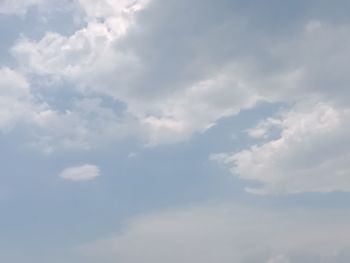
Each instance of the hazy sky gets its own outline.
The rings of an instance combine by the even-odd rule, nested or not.
[[[350,73],[350,0],[216,0],[0,0],[0,262],[12,263],[308,263],[350,262]]]

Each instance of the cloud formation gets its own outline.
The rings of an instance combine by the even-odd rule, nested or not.
[[[263,24],[256,20],[255,15],[262,20],[267,19],[265,12],[259,13],[253,8],[244,9],[245,17],[233,10],[243,7],[238,2],[228,6],[220,1],[216,7],[223,14],[220,19],[211,11],[213,7],[210,3],[200,4],[196,18],[199,22],[193,23],[193,17],[182,11],[193,8],[192,4],[182,1],[116,1],[77,1],[77,8],[81,11],[86,22],[85,26],[68,36],[48,31],[43,38],[38,40],[23,38],[11,49],[13,54],[27,71],[40,76],[58,77],[73,83],[77,91],[84,95],[107,96],[126,105],[126,113],[137,120],[144,129],[144,136],[148,144],[153,145],[183,141],[207,129],[224,117],[235,115],[244,109],[253,107],[257,102],[288,103],[302,100],[306,97],[315,97],[340,102],[348,90],[343,86],[349,81],[346,72],[349,60],[343,57],[348,53],[348,26],[301,18],[297,21],[287,17],[283,23],[291,28],[289,36],[279,29],[271,33]],[[330,92],[329,85],[337,86],[337,92]],[[330,61],[326,65],[320,59]],[[159,40],[168,38],[170,42]]]
[[[100,170],[97,166],[89,164],[85,164],[80,166],[69,167],[63,170],[59,175],[59,177],[71,181],[79,182],[77,181],[90,181],[96,179],[96,177],[100,176]]]
[[[277,139],[268,139],[247,149],[234,153],[214,154],[210,158],[230,167],[232,173],[243,179],[256,181],[262,184],[261,188],[255,189],[247,188],[249,192],[260,194],[294,193],[305,192],[350,191],[349,177],[350,173],[349,159],[350,155],[350,146],[346,139],[350,131],[350,112],[348,108],[340,110],[326,104],[318,103],[316,104],[300,106],[284,114],[278,119],[268,119],[266,125],[259,124],[256,131],[250,130],[254,135],[259,133],[267,135],[268,131],[261,132],[263,127],[268,127],[271,122],[280,129],[280,134]]]

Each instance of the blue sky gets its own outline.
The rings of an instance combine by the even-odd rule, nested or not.
[[[2,0],[0,4],[0,182],[0,262],[71,263],[179,263],[230,263],[350,262],[349,205],[350,177],[350,110],[349,99],[350,23],[348,1],[288,1],[192,0]]]

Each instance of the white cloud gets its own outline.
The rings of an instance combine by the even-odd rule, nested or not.
[[[66,168],[59,175],[59,177],[61,177],[64,179],[72,181],[90,181],[95,179],[96,177],[100,176],[100,171],[98,167],[94,165],[88,164],[84,164],[84,165]]]
[[[117,74],[120,67],[124,67],[123,72],[126,73],[129,68],[125,68],[129,64],[136,63],[131,55],[114,49],[115,42],[127,33],[130,28],[134,23],[134,19],[135,13],[147,3],[146,1],[132,1],[128,0],[124,1],[92,1],[82,0],[77,2],[78,6],[84,10],[87,21],[86,26],[78,30],[69,36],[65,36],[58,33],[51,32],[47,32],[41,40],[37,41],[24,38],[19,40],[16,45],[12,48],[12,52],[18,59],[30,72],[42,75],[54,75],[76,81],[78,85],[92,85],[110,75]],[[103,89],[100,84],[99,87],[90,87],[90,89],[96,90]]]
[[[233,174],[243,179],[261,182],[262,187],[258,189],[246,189],[252,193],[265,194],[311,192],[350,191],[350,145],[347,139],[350,129],[350,109],[336,108],[326,104],[319,103],[315,105],[300,106],[283,115],[277,122],[280,123],[281,132],[279,137],[260,144],[254,145],[250,148],[239,152],[213,155],[211,158],[229,166]]]
[[[111,262],[130,263],[159,263],[163,262],[174,263],[182,262],[187,263],[196,262],[207,263],[218,262],[222,263],[241,262],[265,262],[272,263],[299,262],[338,262],[342,253],[349,243],[348,220],[350,215],[341,211],[326,209],[322,210],[308,209],[303,210],[292,208],[287,210],[266,208],[262,211],[255,207],[248,207],[228,205],[193,207],[186,209],[173,210],[136,218],[130,222],[122,232],[113,237],[101,239],[79,248],[79,252],[87,257],[85,262],[98,262],[107,263]],[[337,224],[334,224],[333,218],[338,218]]]
[[[47,108],[46,105],[36,101],[34,97],[31,92],[30,87],[26,79],[20,74],[8,68],[0,68],[0,131],[8,131],[12,129],[16,124],[21,123],[33,123],[37,118],[41,112],[45,112]]]
[[[129,60],[128,55],[115,52],[110,48],[118,34],[123,34],[117,28],[111,29],[103,23],[90,22],[87,27],[80,30],[70,37],[63,36],[57,33],[48,33],[38,42],[33,41],[26,39],[22,39],[12,50],[15,56],[28,66],[28,70],[40,75],[54,75],[80,81],[84,84],[83,78],[88,80],[98,74],[108,74],[113,69],[116,64]]]
[[[50,153],[54,151],[61,150],[81,149],[86,150],[93,148],[97,145],[105,144],[127,136],[136,135],[138,129],[135,121],[114,111],[114,110],[108,107],[103,107],[101,98],[84,98],[76,99],[73,104],[71,110],[62,111],[58,111],[44,101],[42,101],[42,96],[35,96],[32,91],[30,86],[26,79],[20,74],[8,68],[0,68],[0,131],[5,132],[9,132],[18,126],[25,127],[32,135],[30,144],[45,153]]]

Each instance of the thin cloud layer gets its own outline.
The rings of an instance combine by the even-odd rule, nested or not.
[[[161,213],[157,213],[133,219],[122,232],[114,237],[102,239],[78,248],[79,253],[86,258],[87,262],[98,262],[107,263],[111,262],[132,263],[142,262],[147,263],[158,263],[165,262],[174,263],[181,262],[185,263],[198,262],[208,263],[217,262],[227,263],[234,262],[245,262],[258,263],[262,262],[273,263],[296,262],[300,263],[319,262],[346,262],[349,258],[349,234],[346,229],[348,225],[347,219],[349,215],[338,211],[329,211],[325,213],[317,210],[310,210],[288,211],[282,209],[276,210],[265,209],[264,212],[251,208],[236,206],[221,205],[215,207],[211,206],[195,207],[179,210],[173,210]],[[327,220],[332,217],[341,218],[336,225],[331,223]]]

